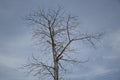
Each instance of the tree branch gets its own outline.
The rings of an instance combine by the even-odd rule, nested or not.
[[[70,36],[69,31],[69,27],[70,15],[68,17],[66,28],[67,26],[67,33],[68,39],[70,42]]]
[[[66,45],[61,52],[57,57],[58,60],[59,58],[63,53],[65,50],[73,40],[70,40]]]

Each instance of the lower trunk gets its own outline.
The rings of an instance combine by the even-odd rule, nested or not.
[[[58,61],[54,61],[54,80],[58,80],[58,74],[59,76],[58,71],[59,67],[58,66]]]

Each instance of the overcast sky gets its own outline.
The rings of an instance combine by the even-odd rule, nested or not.
[[[101,32],[105,32],[105,34],[103,38],[100,43],[97,43],[97,49],[92,48],[89,46],[79,46],[78,49],[80,49],[81,53],[81,58],[89,58],[90,60],[86,63],[78,65],[78,67],[74,66],[75,68],[70,74],[66,74],[66,80],[120,80],[120,0],[0,0],[0,80],[37,80],[37,78],[36,77],[28,76],[18,69],[18,67],[19,67],[26,62],[28,57],[30,57],[33,52],[39,51],[37,47],[33,44],[32,37],[30,29],[24,19],[24,17],[33,11],[35,11],[39,9],[40,8],[53,8],[59,5],[63,6],[65,11],[77,16],[79,16],[79,19],[82,32],[94,33]]]

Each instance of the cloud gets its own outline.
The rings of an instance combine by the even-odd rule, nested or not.
[[[101,55],[103,55],[102,58],[104,59],[106,60],[104,61],[109,60],[115,61],[120,59],[120,39],[119,35],[120,33],[120,29],[116,30],[114,30],[110,33],[105,36],[104,43],[104,53]]]
[[[112,73],[116,71],[116,69],[110,69],[105,66],[97,65],[95,67],[95,65],[91,68],[91,72],[90,70],[87,76],[90,76],[88,77],[93,76],[95,77],[96,76],[103,76],[107,74]]]
[[[115,32],[110,35],[110,44],[113,50],[119,52],[120,52],[120,30],[116,30]]]
[[[11,68],[17,68],[18,66],[19,65],[23,63],[25,61],[20,58],[16,57],[17,58],[13,57],[0,55],[0,65],[4,65]]]
[[[17,35],[13,37],[9,38],[9,37],[4,39],[0,41],[0,46],[1,44],[0,49],[0,65],[5,65],[12,68],[20,67],[20,65],[25,63],[26,59],[29,55],[27,55],[32,53],[32,43],[30,37],[31,39],[30,35],[29,35],[24,32],[23,31],[24,35]]]
[[[5,65],[0,65],[0,80],[34,80],[32,79],[36,80],[38,79],[31,77],[33,76],[25,76],[26,74],[19,71],[18,70]]]
[[[70,80],[74,79],[81,80],[79,79],[86,80],[96,80],[94,79],[98,78],[111,77],[109,76],[114,75],[120,71],[119,69],[113,68],[108,68],[107,66],[103,65],[96,64],[93,64],[89,65],[88,66],[86,65],[87,68],[83,67],[85,68],[81,68],[84,70],[79,69],[75,72],[73,74],[69,74],[67,77],[67,79],[71,79]],[[110,74],[112,75],[109,75]]]

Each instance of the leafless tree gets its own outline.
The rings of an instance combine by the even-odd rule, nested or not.
[[[99,34],[81,34],[79,30],[79,23],[77,19],[78,18],[77,16],[67,15],[66,15],[64,10],[60,7],[56,9],[50,9],[44,10],[46,9],[40,9],[39,11],[35,12],[34,13],[29,15],[26,19],[32,23],[36,25],[36,26],[33,27],[33,37],[38,39],[40,42],[39,46],[40,45],[44,44],[43,46],[44,50],[40,52],[49,55],[50,55],[49,58],[49,60],[45,62],[46,58],[48,58],[48,57],[44,57],[44,60],[39,59],[41,58],[37,58],[34,56],[32,56],[32,61],[23,66],[28,69],[29,73],[33,73],[34,76],[40,76],[42,79],[42,77],[51,76],[52,79],[55,80],[59,80],[62,78],[59,76],[61,71],[66,71],[66,69],[62,64],[62,62],[69,62],[76,63],[80,63],[80,61],[78,60],[73,59],[73,56],[70,57],[69,53],[71,53],[74,51],[71,47],[72,43],[74,44],[74,42],[79,41],[84,41],[82,40],[89,42],[94,46],[94,40],[99,40],[102,35],[101,33]]]

